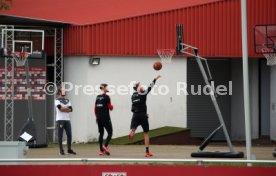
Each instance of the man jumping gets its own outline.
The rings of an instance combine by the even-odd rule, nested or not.
[[[110,150],[108,146],[109,143],[112,137],[113,130],[109,112],[110,110],[112,111],[113,110],[113,106],[111,103],[110,97],[106,94],[109,92],[107,84],[101,84],[100,87],[102,94],[98,95],[96,99],[94,111],[95,111],[96,121],[98,125],[99,135],[99,146],[100,148],[99,155],[110,155]],[[103,144],[104,129],[107,131],[108,135],[106,139],[106,141],[104,145]]]
[[[144,140],[146,151],[145,157],[149,157],[153,156],[153,154],[149,152],[149,124],[148,120],[147,107],[146,102],[148,93],[150,92],[155,83],[161,76],[157,76],[152,82],[149,87],[145,91],[138,81],[133,87],[135,91],[132,96],[132,107],[131,111],[133,112],[133,115],[131,123],[131,129],[129,139],[132,140],[133,140],[135,132],[138,126],[141,125],[143,129],[144,135]]]

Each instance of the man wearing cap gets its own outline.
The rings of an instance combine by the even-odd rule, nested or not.
[[[100,148],[99,155],[110,155],[110,150],[108,146],[110,141],[112,137],[113,130],[109,111],[111,111],[113,110],[113,106],[111,103],[110,97],[106,94],[109,92],[108,87],[108,85],[103,83],[103,84],[100,85],[100,87],[102,94],[98,95],[96,98],[95,106],[94,110],[96,118],[96,121],[98,125],[99,135],[99,146]],[[104,146],[103,143],[104,129],[107,131],[108,135],[107,137]]]
[[[149,124],[148,120],[147,107],[146,102],[148,93],[150,92],[155,83],[161,76],[157,76],[152,82],[146,91],[140,84],[139,82],[135,84],[133,88],[134,88],[135,91],[132,96],[132,107],[131,111],[133,112],[133,116],[131,122],[131,129],[129,137],[130,140],[133,140],[135,132],[138,126],[142,126],[144,134],[144,141],[146,149],[146,152],[145,157],[149,157],[153,156],[152,153],[149,152]]]

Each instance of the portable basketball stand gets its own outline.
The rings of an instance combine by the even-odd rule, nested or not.
[[[270,66],[275,66],[276,64],[276,24],[259,24],[254,27],[254,45],[255,53],[258,54],[262,54],[267,60],[267,65]],[[276,156],[276,149],[275,149],[272,154],[275,158]]]
[[[44,30],[28,29],[15,29],[14,26],[2,26],[1,31],[1,40],[0,57],[3,57],[5,60],[5,104],[4,115],[5,122],[4,127],[4,140],[7,141],[19,140],[20,141],[26,141],[26,145],[33,148],[47,147],[47,144],[41,144],[37,142],[37,132],[33,114],[32,89],[29,72],[29,59],[41,59],[45,57],[44,46]],[[28,114],[27,121],[23,125],[17,138],[18,139],[14,139],[13,128],[14,124],[14,101],[16,96],[15,93],[15,74],[15,67],[24,67],[25,74],[26,80],[26,86],[28,105]],[[31,36],[31,32],[36,38],[36,40],[41,39],[41,50],[37,48],[33,51],[33,41],[27,37]],[[32,136],[30,140],[27,141],[23,138],[20,136],[25,132]],[[16,32],[21,37],[19,41],[15,36]]]
[[[217,97],[215,91],[211,85],[212,77],[206,58],[204,58],[198,55],[198,48],[183,43],[183,24],[177,24],[176,27],[176,36],[177,40],[176,53],[177,55],[184,54],[191,56],[195,58],[200,70],[206,85],[208,86],[211,99],[215,108],[220,124],[220,126],[213,131],[210,135],[206,137],[199,147],[199,151],[191,153],[192,158],[193,157],[224,158],[243,158],[245,153],[241,152],[234,151],[234,149],[227,130],[221,111],[216,98]],[[221,152],[223,151],[203,151],[211,141],[220,129],[224,130],[223,131],[228,145],[229,151]],[[205,68],[202,62],[204,60]]]
[[[36,126],[34,121],[33,112],[32,94],[31,88],[32,89],[30,81],[29,70],[29,55],[27,55],[25,59],[26,61],[24,62],[27,62],[23,65],[25,68],[26,80],[27,84],[28,104],[28,118],[26,122],[23,126],[24,127],[20,130],[20,134],[23,134],[25,131],[33,136],[31,140],[27,142],[27,145],[33,147],[31,148],[35,148],[34,146],[38,145],[37,144],[37,137]],[[22,140],[20,136],[18,140]]]
[[[23,126],[23,127],[20,131],[18,139],[20,141],[25,141],[24,139],[19,136],[26,132],[32,136],[32,138],[28,141],[26,141],[27,146],[34,148],[37,144],[36,141],[37,139],[36,128],[33,115],[33,108],[31,86],[29,72],[29,63],[28,59],[32,55],[27,52],[26,53],[24,48],[23,47],[21,52],[15,52],[11,54],[13,55],[9,55],[3,51],[2,52],[6,60],[8,59],[12,60],[13,64],[13,67],[17,66],[18,67],[24,67],[25,75],[26,75],[27,89],[28,110],[28,117],[26,122]],[[14,68],[11,68],[12,71],[14,71]],[[43,55],[39,56],[42,57],[42,56]]]

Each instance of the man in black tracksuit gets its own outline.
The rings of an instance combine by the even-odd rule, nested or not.
[[[157,76],[152,82],[149,87],[145,91],[143,88],[140,84],[141,83],[136,83],[133,88],[134,88],[135,91],[132,96],[132,107],[131,111],[133,112],[133,115],[131,123],[131,130],[129,138],[131,140],[133,140],[134,134],[138,126],[141,125],[143,129],[144,133],[144,139],[146,150],[146,157],[150,157],[153,156],[152,153],[149,152],[149,124],[148,120],[147,107],[146,102],[148,93],[150,92],[155,83],[161,76]]]
[[[108,145],[112,137],[113,130],[109,112],[110,110],[112,111],[113,110],[113,106],[111,103],[110,97],[106,94],[108,92],[108,85],[106,84],[101,84],[100,88],[102,92],[102,94],[98,95],[96,99],[94,111],[95,111],[96,119],[97,125],[98,123],[99,137],[99,146],[100,148],[99,155],[110,155],[110,151]],[[105,144],[103,145],[104,128],[106,130],[108,134]]]

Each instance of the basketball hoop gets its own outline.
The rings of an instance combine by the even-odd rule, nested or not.
[[[24,66],[27,59],[29,55],[29,53],[25,52],[14,52],[13,54],[12,52],[12,57],[15,59],[17,67],[18,66]]]
[[[272,51],[274,51],[273,48],[268,48],[266,47],[261,49],[263,54],[267,60],[267,65],[271,66],[276,65],[276,53],[274,52]]]
[[[157,49],[157,52],[161,59],[161,62],[164,63],[171,63],[172,56],[174,55],[175,51],[174,49]]]

